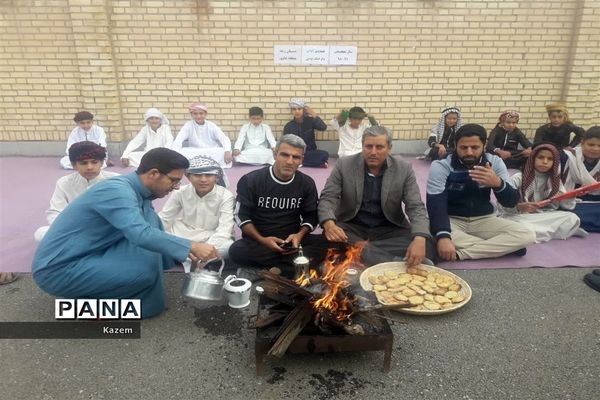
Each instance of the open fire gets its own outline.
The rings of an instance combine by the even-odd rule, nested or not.
[[[357,275],[348,274],[350,269],[362,271],[365,267],[359,258],[365,244],[349,247],[345,253],[330,249],[320,270],[310,269],[295,280],[291,280],[263,270],[258,274],[264,279],[259,285],[262,290],[257,317],[252,327],[257,329],[255,353],[257,362],[257,374],[262,372],[262,360],[265,354],[280,357],[287,352],[296,353],[311,352],[364,351],[381,350],[385,352],[384,363],[384,371],[389,369],[393,337],[388,323],[374,312],[388,307],[378,304],[373,293],[364,291],[356,281]]]

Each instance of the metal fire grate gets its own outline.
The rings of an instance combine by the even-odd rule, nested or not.
[[[384,351],[383,371],[388,372],[390,368],[393,345],[393,334],[387,321],[381,318],[376,332],[368,332],[363,335],[352,335],[345,333],[327,335],[322,333],[315,327],[307,326],[291,343],[286,353],[293,354],[370,351]],[[276,324],[256,329],[255,348],[256,372],[258,376],[262,376],[264,372],[264,359],[276,338],[276,334],[280,325]],[[270,301],[261,296],[258,306],[257,316],[261,315]]]

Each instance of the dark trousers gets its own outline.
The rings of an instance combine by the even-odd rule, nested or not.
[[[293,260],[299,253],[285,255],[275,252],[252,239],[248,238],[243,238],[234,242],[229,249],[229,257],[235,264],[241,267],[267,268],[278,267],[286,277],[293,277],[295,273]],[[316,269],[323,261],[330,244],[323,235],[317,235],[307,234],[302,241],[303,255],[309,258],[311,268]]]
[[[345,231],[351,244],[361,241],[367,240],[368,242],[362,253],[363,262],[368,266],[403,258],[406,254],[407,249],[412,241],[412,235],[410,230],[396,226],[387,226],[370,228],[361,225],[345,222],[336,223]],[[426,238],[426,257],[435,263],[437,259],[436,251],[431,239]]]
[[[581,222],[580,227],[588,232],[600,232],[600,203],[587,203],[583,202],[581,203],[577,203],[575,209],[571,210],[573,212],[579,217]]]
[[[327,151],[321,150],[312,150],[310,151],[306,151],[304,155],[303,164],[304,167],[322,167],[324,163],[328,161],[329,155]]]

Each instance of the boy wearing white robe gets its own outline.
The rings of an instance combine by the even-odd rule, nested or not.
[[[360,107],[355,106],[348,110],[342,110],[339,115],[331,120],[330,126],[338,132],[339,142],[338,157],[347,156],[357,154],[362,152],[362,135],[367,128],[377,124],[374,118],[370,116]],[[364,121],[367,116],[368,120]]]
[[[568,157],[564,179],[566,190],[572,190],[580,186],[600,182],[600,126],[593,126],[584,133],[581,144],[570,151],[564,150]],[[600,190],[578,197],[574,211],[581,219],[581,227],[589,232],[600,232]]]
[[[190,166],[186,171],[186,176],[191,184],[181,187],[179,191],[174,191],[159,214],[166,231],[174,235],[214,246],[221,258],[228,259],[228,250],[233,241],[234,219],[233,215],[235,199],[233,194],[225,188],[224,174],[219,164],[210,158],[203,156],[196,156],[190,160]],[[188,259],[183,264],[186,272],[189,272],[192,262]]]
[[[273,152],[276,146],[276,142],[269,125],[263,123],[263,110],[259,107],[251,107],[249,110],[249,116],[250,122],[242,126],[237,139],[234,145],[233,155],[236,162],[240,163],[256,165],[273,164],[274,162]]]
[[[173,138],[169,122],[162,112],[156,108],[149,108],[144,114],[145,125],[129,143],[122,154],[121,159],[123,166],[129,166],[138,167],[141,159],[144,154],[151,149],[161,147],[170,148],[173,142]],[[139,150],[143,146],[143,150]]]
[[[46,217],[49,225],[38,228],[34,234],[34,238],[36,242],[40,242],[54,221],[69,204],[90,187],[103,180],[119,175],[118,173],[106,171],[101,169],[106,156],[106,152],[104,148],[92,142],[84,141],[73,144],[69,150],[69,157],[72,163],[72,168],[77,169],[74,173],[61,177],[56,183],[55,189],[50,201],[50,207],[46,212]]]
[[[547,206],[542,208],[536,203],[566,192],[560,178],[560,156],[556,147],[551,144],[542,144],[535,147],[532,151],[526,162],[523,173],[519,172],[510,177],[514,187],[518,188],[522,199],[515,208],[504,208],[499,204],[499,210],[502,217],[525,225],[534,231],[536,235],[536,243],[544,242],[554,239],[566,239],[574,235],[581,236],[586,235],[579,230],[580,220],[573,212],[559,210],[572,210],[575,206],[575,199],[568,199],[555,203],[551,203]]]
[[[232,165],[232,160],[231,141],[216,124],[206,119],[208,109],[206,105],[201,103],[194,103],[189,106],[189,110],[192,117],[191,121],[186,122],[177,135],[171,147],[173,150],[177,151],[189,159],[199,155],[207,156],[218,162],[222,168],[230,168]],[[183,147],[184,141],[187,141],[187,147]]]
[[[94,115],[87,111],[81,111],[76,113],[73,120],[77,123],[78,126],[72,130],[68,138],[66,149],[66,156],[62,157],[60,161],[61,167],[65,169],[73,169],[73,166],[69,158],[69,150],[73,144],[84,141],[88,141],[93,142],[107,149],[106,134],[102,127],[93,124]],[[110,161],[105,161],[102,168],[113,165]]]

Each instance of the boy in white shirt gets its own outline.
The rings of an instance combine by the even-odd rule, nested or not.
[[[330,126],[338,132],[339,138],[339,142],[338,157],[347,156],[357,154],[362,152],[362,136],[365,130],[370,126],[379,125],[373,117],[368,115],[361,107],[356,106],[346,110],[342,110],[338,116],[332,119]],[[368,120],[364,121],[366,117]]]
[[[262,165],[267,164],[272,165],[274,162],[273,152],[276,146],[276,142],[269,125],[263,123],[263,110],[259,107],[251,107],[249,110],[249,116],[250,122],[242,126],[237,139],[234,145],[233,156],[235,161],[239,163],[258,165]]]
[[[121,161],[124,167],[131,166],[138,167],[141,159],[144,154],[151,149],[161,147],[170,148],[173,142],[173,138],[169,122],[162,112],[156,108],[149,108],[144,114],[145,125],[129,143],[121,156]],[[138,149],[144,145],[143,151]]]
[[[234,220],[233,215],[235,198],[233,194],[225,188],[224,174],[220,164],[207,156],[196,156],[190,160],[190,165],[186,172],[186,176],[190,183],[173,192],[163,208],[159,215],[164,224],[165,230],[173,235],[208,244],[216,248],[221,258],[228,258],[228,250],[233,241],[233,234]],[[187,259],[183,264],[186,272],[190,272],[191,260]]]
[[[78,126],[72,130],[67,141],[66,152],[67,155],[61,158],[60,163],[64,169],[74,169],[69,157],[69,150],[74,143],[85,141],[91,141],[107,149],[106,134],[102,127],[93,124],[94,115],[87,111],[81,111],[76,113],[73,120],[76,122]],[[107,156],[102,168],[113,165]]]
[[[232,165],[232,160],[231,141],[216,124],[206,119],[208,111],[207,105],[201,103],[194,103],[189,106],[190,114],[192,119],[184,124],[178,133],[170,148],[180,153],[189,159],[199,155],[207,156],[215,160],[224,168],[230,168]],[[187,141],[187,146],[183,147],[184,141]]]
[[[106,157],[106,152],[105,148],[93,142],[87,141],[74,143],[69,149],[69,158],[76,172],[70,174],[62,177],[57,181],[54,192],[50,201],[50,207],[46,212],[47,221],[49,225],[38,228],[34,234],[34,239],[38,242],[40,242],[54,221],[67,206],[76,198],[90,187],[103,180],[119,175],[118,173],[101,170]]]

